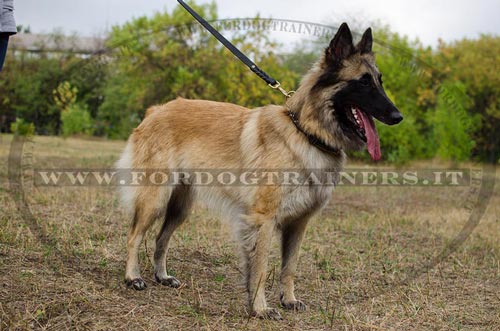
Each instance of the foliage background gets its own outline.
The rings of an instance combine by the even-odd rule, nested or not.
[[[251,107],[274,103],[284,103],[282,95],[271,90],[206,32],[193,28],[191,16],[180,8],[176,8],[171,12],[158,13],[151,17],[139,17],[121,26],[115,26],[107,38],[107,53],[89,57],[72,54],[10,52],[4,70],[0,75],[0,131],[9,133],[12,123],[21,118],[24,123],[34,123],[37,135],[57,135],[86,134],[124,140],[140,121],[146,109],[151,105],[166,102],[179,96],[231,102]],[[500,40],[499,36],[483,35],[474,40],[462,40],[449,43],[441,42],[435,50],[392,31],[388,27],[375,23],[375,51],[386,89],[406,118],[396,127],[378,126],[385,161],[402,163],[410,160],[437,158],[456,161],[470,160],[496,162],[500,160],[500,106],[498,100],[500,93]],[[231,39],[240,49],[289,89],[297,86],[301,76],[317,58],[328,41],[323,40],[304,41],[287,53],[262,30],[233,33]],[[217,20],[216,4],[199,6],[191,3],[207,20]],[[74,97],[67,106],[60,103],[56,95],[62,86],[74,92]],[[354,157],[365,158],[367,153],[355,153]]]

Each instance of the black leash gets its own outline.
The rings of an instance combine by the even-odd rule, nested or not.
[[[177,0],[179,4],[185,8],[195,19],[217,39],[253,72],[266,82],[272,89],[277,89],[287,97],[287,98],[291,96],[291,92],[288,92],[281,87],[279,82],[270,76],[260,68],[229,41],[222,35],[211,25],[196,12],[188,5],[182,0]]]

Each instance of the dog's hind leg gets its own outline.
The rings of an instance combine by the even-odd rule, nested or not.
[[[140,275],[139,256],[139,248],[146,232],[159,216],[159,207],[156,199],[162,198],[158,195],[160,190],[154,190],[151,192],[143,192],[142,197],[149,197],[147,198],[140,198],[135,200],[135,208],[133,221],[128,236],[127,248],[128,252],[126,267],[125,281],[128,287],[138,290],[142,290],[146,288],[146,284]]]
[[[302,302],[296,299],[294,293],[294,281],[299,255],[300,246],[305,232],[306,226],[308,222],[308,218],[307,218],[285,223],[282,228],[281,248],[282,256],[282,265],[280,279],[281,287],[280,302],[283,308],[298,311],[302,311],[306,310],[306,305]]]
[[[166,261],[168,245],[170,239],[173,233],[183,222],[187,216],[193,201],[193,192],[190,186],[184,185],[175,187],[168,202],[164,222],[161,229],[156,238],[156,247],[154,255],[154,273],[156,281],[160,284],[176,288],[180,286],[180,282],[174,277],[168,275],[166,267]]]

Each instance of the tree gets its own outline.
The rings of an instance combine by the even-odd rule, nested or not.
[[[475,141],[471,138],[479,123],[479,118],[478,114],[470,116],[466,110],[470,107],[471,101],[465,92],[465,88],[463,84],[459,82],[445,82],[438,93],[436,110],[430,114],[429,122],[432,126],[433,132],[433,140],[436,144],[436,154],[441,158],[456,161],[464,161],[469,159],[473,148],[475,147]]]
[[[78,90],[77,99],[82,103],[86,104],[91,115],[95,115],[102,99],[102,87],[105,80],[103,67],[105,63],[100,61],[101,57],[84,57],[69,53],[32,53],[20,51],[7,52],[7,63],[0,77],[0,131],[9,132],[10,123],[14,122],[17,118],[21,118],[28,122],[35,123],[37,134],[46,134],[55,135],[60,133],[61,115],[52,93],[61,83],[68,82]],[[59,34],[53,34],[52,38],[59,38]]]
[[[438,57],[442,67],[446,68],[450,80],[462,82],[465,90],[472,100],[467,109],[468,116],[474,117],[479,116],[480,122],[473,134],[473,138],[476,142],[474,153],[479,159],[492,162],[498,162],[500,158],[500,106],[499,102],[500,92],[500,73],[498,66],[500,59],[500,37],[482,35],[478,40],[471,40],[466,39],[448,44],[440,42]]]
[[[93,122],[86,105],[77,102],[78,89],[70,84],[69,82],[62,82],[53,92],[53,98],[59,110],[62,124],[62,134],[66,137],[75,134],[82,134],[91,135],[93,132]]]

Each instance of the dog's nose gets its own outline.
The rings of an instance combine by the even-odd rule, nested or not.
[[[403,118],[402,114],[398,111],[391,113],[390,118],[391,124],[396,124],[400,123],[403,119]]]

